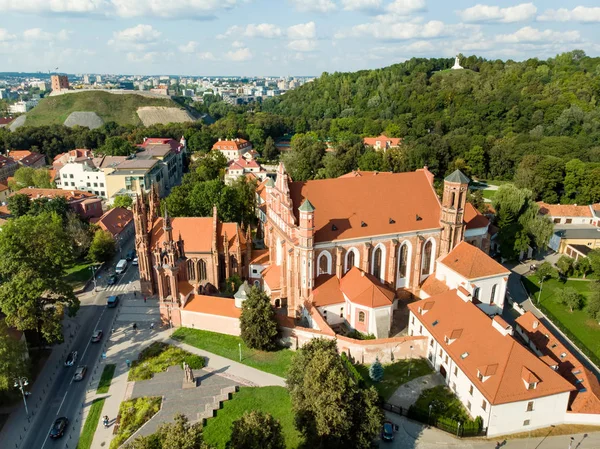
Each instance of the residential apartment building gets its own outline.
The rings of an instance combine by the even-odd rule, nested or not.
[[[20,190],[15,194],[25,194],[32,200],[40,198],[44,198],[53,199],[60,196],[64,197],[73,211],[82,217],[89,218],[99,217],[103,214],[102,207],[102,200],[93,194],[77,190],[45,189],[29,187]]]
[[[267,172],[257,161],[254,156],[255,151],[252,150],[247,152],[241,157],[235,160],[229,161],[224,180],[226,184],[230,184],[241,176],[248,176],[260,182],[267,178]]]
[[[20,101],[13,104],[9,105],[8,112],[11,114],[16,114],[29,112],[32,109],[38,104],[38,100],[33,99],[26,101]]]
[[[386,151],[387,149],[400,147],[402,140],[401,138],[389,138],[383,134],[377,137],[367,137],[363,138],[363,142],[365,146],[370,146],[377,150],[381,150]]]
[[[12,159],[4,156],[0,154],[0,182],[5,182],[8,178],[13,176],[16,171],[19,167],[19,164]]]
[[[107,185],[105,172],[99,168],[95,167],[91,159],[87,159],[82,162],[70,162],[63,165],[59,171],[59,176],[56,182],[57,186],[64,190],[78,190],[88,192],[103,198],[108,198],[107,193]]]

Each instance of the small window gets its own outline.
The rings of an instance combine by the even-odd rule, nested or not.
[[[104,187],[104,183],[99,183],[100,188],[101,187]]]
[[[433,347],[434,345],[434,341],[432,338],[430,341],[430,346]]]
[[[253,274],[257,274],[259,272],[255,269],[252,270]]]
[[[90,182],[85,183],[87,184],[87,187],[91,187],[91,186]]]
[[[342,306],[340,309],[340,318],[343,318],[344,314],[344,309]]]
[[[446,355],[445,358],[445,362],[447,365],[448,361],[448,355]]]
[[[472,384],[469,389],[469,394],[472,395],[473,395],[474,387]]]
[[[570,224],[572,223],[572,219],[568,218],[568,220],[567,218],[565,222],[566,224]]]
[[[532,390],[536,388],[536,384],[535,382],[533,383],[529,383],[528,386],[528,390]]]
[[[452,389],[455,393],[456,391],[456,384],[454,381],[452,384]]]
[[[62,177],[65,178],[67,178],[69,176],[65,173],[63,173]]]
[[[436,320],[432,323],[433,328],[434,327],[438,324],[440,323],[438,322],[440,321]]]
[[[470,412],[471,410],[471,403],[469,400],[467,403],[467,407]]]
[[[414,315],[412,318],[412,323],[414,326],[415,320]]]
[[[99,193],[101,194],[99,195],[104,197],[105,195],[105,193],[106,192],[102,191]]]
[[[457,376],[458,372],[458,368],[456,366],[454,369],[454,376]]]
[[[71,173],[69,176],[70,179],[73,179],[74,177],[73,173],[72,175]]]
[[[422,324],[419,329],[419,333],[423,334],[422,333],[423,330],[422,326]]]
[[[439,353],[439,357],[442,357],[443,353],[442,349],[440,349]]]
[[[98,183],[93,183],[94,188],[95,187],[98,187]]]
[[[483,381],[483,377],[484,377],[482,373],[480,372],[478,372],[478,379],[481,381]]]
[[[487,403],[484,399],[482,402],[482,406],[481,407],[483,411],[486,411],[487,407]]]
[[[524,420],[523,425],[524,426],[529,426],[530,424],[530,420],[528,419],[529,420]]]
[[[480,288],[478,287],[476,287],[474,291],[473,296],[474,299],[479,300]]]
[[[362,312],[359,312],[358,318],[359,322],[364,323],[365,321],[365,313],[361,311]]]
[[[74,187],[75,185],[75,183],[74,182],[69,183],[72,184],[70,185]]]

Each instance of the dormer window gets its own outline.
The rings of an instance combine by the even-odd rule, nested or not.
[[[564,352],[560,354],[560,357],[561,359],[566,357],[568,355],[566,354],[568,353]]]
[[[484,377],[482,373],[478,371],[478,379],[483,382]]]
[[[536,389],[537,385],[537,382],[531,382],[533,383],[529,383],[527,388],[528,390],[532,390]]]
[[[469,354],[468,352],[464,352],[461,356],[460,355],[461,359],[465,359],[467,358]]]

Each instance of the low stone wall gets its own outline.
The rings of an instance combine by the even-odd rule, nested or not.
[[[238,336],[241,334],[240,328],[239,319],[217,315],[206,314],[198,312],[191,312],[183,310],[181,313],[181,326],[204,330],[231,335]]]
[[[600,425],[600,414],[589,414],[566,412],[565,417],[564,424],[582,424],[593,425],[597,426]]]

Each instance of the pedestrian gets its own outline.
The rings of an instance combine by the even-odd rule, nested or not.
[[[153,330],[154,328],[154,322],[152,322],[150,326],[150,329]]]
[[[129,359],[127,359],[126,362],[127,367],[129,368],[131,365],[131,363]]]
[[[144,297],[144,302],[145,304],[147,299],[145,295]]]
[[[138,296],[137,295],[137,293],[135,290],[134,292],[134,297]]]

